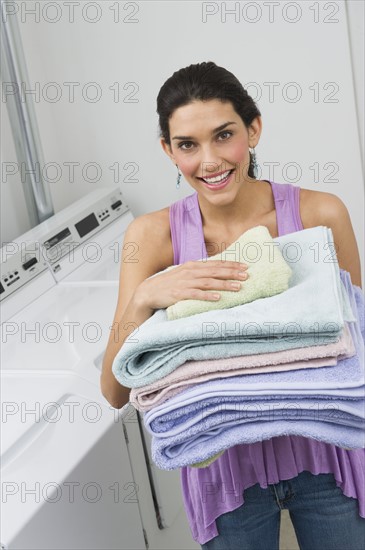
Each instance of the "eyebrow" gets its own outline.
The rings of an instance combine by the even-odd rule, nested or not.
[[[237,123],[233,121],[229,121],[212,130],[211,134],[213,135],[218,132],[222,130],[228,126],[229,125],[233,124],[237,124]],[[189,136],[175,136],[171,139],[174,140],[178,140],[176,139],[183,140],[187,140],[194,139],[193,137]]]

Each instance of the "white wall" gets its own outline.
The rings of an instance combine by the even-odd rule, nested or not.
[[[361,255],[364,248],[364,193],[361,152],[363,104],[363,3],[355,0],[350,2],[246,2],[82,2],[75,7],[74,22],[69,22],[69,11],[63,2],[58,2],[58,22],[50,23],[57,15],[54,5],[42,14],[44,4],[40,3],[39,20],[24,10],[35,9],[35,1],[19,2],[18,17],[32,89],[38,87],[39,93],[35,105],[46,163],[57,163],[63,177],[51,186],[55,210],[59,210],[96,187],[119,185],[135,215],[162,208],[193,191],[184,180],[179,191],[175,189],[176,169],[160,147],[157,131],[156,97],[162,84],[175,70],[193,63],[211,60],[233,72],[256,100],[263,116],[263,134],[256,150],[263,178],[336,194],[344,201],[350,212]],[[1,214],[2,242],[11,240],[29,228],[19,178],[14,177],[2,183],[3,204]],[[2,161],[16,160],[3,101]],[[82,170],[89,163],[97,163],[102,175],[95,183],[88,181],[96,173],[91,169],[84,178]],[[98,102],[87,102],[96,90],[88,84],[96,82],[102,95]],[[74,181],[69,181],[68,162],[78,162]],[[70,102],[67,82],[77,82],[74,102]],[[294,180],[295,170],[285,168],[290,162],[299,165],[299,178]],[[56,102],[50,100],[56,88],[48,85],[55,82],[61,95]],[[96,16],[95,4],[99,10],[99,20],[93,24],[81,15],[91,18]],[[120,91],[119,101],[114,101],[112,85]],[[120,7],[119,20],[113,21],[115,5]],[[302,93],[297,102],[291,102],[296,89]],[[116,181],[111,165],[120,167]],[[270,171],[270,163],[279,163],[274,172]],[[301,11],[300,19],[294,21],[297,8]],[[270,83],[277,83],[270,98]],[[133,91],[136,102],[127,102]],[[204,16],[204,10],[217,12]]]

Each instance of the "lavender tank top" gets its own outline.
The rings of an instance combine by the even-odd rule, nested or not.
[[[199,544],[203,544],[218,535],[215,519],[220,515],[233,510],[244,504],[243,490],[258,483],[263,488],[280,481],[293,478],[303,471],[308,471],[316,475],[322,473],[333,473],[336,483],[346,496],[357,499],[360,517],[365,517],[365,490],[364,485],[365,463],[365,449],[346,450],[330,444],[299,436],[279,436],[271,439],[251,444],[240,444],[228,449],[217,459],[206,468],[181,467],[181,482],[184,504],[192,535]],[[174,255],[174,265],[207,257],[197,192],[170,205],[170,225]],[[278,230],[279,236],[303,229],[299,211],[299,197],[300,187],[289,184],[279,184],[270,181],[275,204]]]

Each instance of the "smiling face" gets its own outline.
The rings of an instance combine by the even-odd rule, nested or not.
[[[207,101],[194,101],[175,110],[169,121],[171,148],[161,138],[161,145],[171,159],[179,168],[187,182],[203,197],[210,201],[221,201],[224,197],[228,200],[233,199],[240,189],[244,181],[253,181],[248,175],[249,163],[249,147],[255,147],[258,142],[261,132],[261,117],[256,117],[248,131],[240,116],[235,111],[231,103],[215,99]],[[226,178],[227,172],[233,170]]]

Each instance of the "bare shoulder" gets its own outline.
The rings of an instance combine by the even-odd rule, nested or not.
[[[302,222],[304,228],[308,228],[323,225],[331,228],[333,234],[335,247],[340,268],[344,269],[350,273],[352,281],[356,285],[361,286],[361,269],[359,253],[357,244],[349,212],[345,204],[337,195],[330,193],[300,188],[300,214]]]
[[[169,207],[164,209],[139,216],[130,222],[126,229],[123,241],[122,255],[120,263],[119,289],[115,320],[120,318],[137,288],[144,280],[158,272],[173,264],[173,254],[170,231],[169,220]]]
[[[305,228],[317,225],[325,225],[330,220],[335,220],[339,217],[349,215],[346,207],[342,200],[337,195],[330,193],[300,188],[300,213],[304,229]]]
[[[151,269],[159,271],[173,264],[173,250],[171,238],[169,215],[169,206],[160,210],[148,213],[137,217],[128,225],[125,236],[124,246],[131,245],[135,247],[138,260],[143,262],[143,257],[148,256],[151,263]]]

